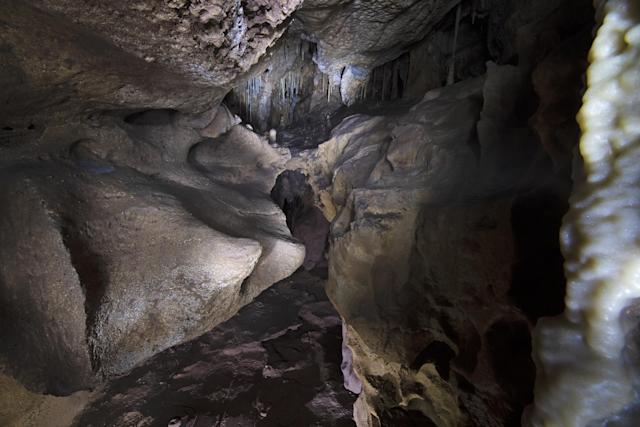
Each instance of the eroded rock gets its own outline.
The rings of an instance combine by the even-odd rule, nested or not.
[[[230,131],[230,140],[201,140],[196,129],[186,126],[178,113],[149,111],[118,123],[116,119],[105,117],[103,123],[90,127],[82,124],[49,130],[41,138],[80,138],[77,143],[60,145],[61,152],[50,154],[49,160],[29,161],[3,168],[3,206],[7,207],[0,229],[6,245],[1,248],[3,324],[11,326],[2,329],[3,351],[9,371],[35,391],[62,394],[92,385],[96,375],[107,376],[123,373],[159,351],[202,334],[229,317],[267,287],[291,274],[304,261],[304,247],[291,239],[283,214],[269,198],[269,191],[287,158],[287,153],[273,149],[266,141],[239,125]],[[221,163],[202,161],[207,148],[226,151],[221,160],[244,172],[245,182],[225,173]],[[262,158],[264,168],[257,167]]]
[[[353,353],[353,369],[364,385],[354,411],[358,426],[374,426],[418,422],[424,425],[459,425],[467,423],[489,426],[517,423],[524,407],[530,400],[534,374],[530,340],[530,320],[511,300],[514,266],[518,260],[511,214],[519,194],[526,194],[542,182],[537,177],[545,176],[563,183],[563,176],[554,177],[545,163],[535,161],[544,152],[515,105],[531,91],[526,73],[518,67],[489,64],[487,76],[432,91],[410,111],[396,118],[359,116],[348,117],[316,151],[306,153],[289,164],[308,171],[320,207],[332,222],[328,293],[348,326],[347,342]]]
[[[302,0],[264,1],[175,1],[159,2],[146,0],[80,3],[66,0],[37,0],[26,2],[7,1],[2,2],[3,30],[0,36],[4,66],[0,69],[2,127],[25,128],[31,123],[41,124],[72,115],[86,115],[97,110],[125,108],[172,108],[187,111],[201,111],[220,102],[236,79],[258,61],[285,30],[287,21],[300,4]]]

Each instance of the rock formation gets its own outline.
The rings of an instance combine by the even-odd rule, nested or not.
[[[122,119],[103,117],[91,124],[48,128],[37,143],[50,149],[38,159],[22,160],[3,169],[2,204],[4,208],[0,231],[5,244],[0,251],[2,262],[2,350],[12,372],[38,392],[64,393],[91,386],[95,372],[106,376],[122,373],[157,352],[200,335],[236,312],[265,288],[291,274],[303,261],[305,248],[291,239],[283,214],[269,198],[269,192],[289,155],[268,145],[267,141],[238,124],[220,139],[203,139],[193,126],[193,122],[176,112],[151,110]]]
[[[608,0],[593,5],[587,0],[467,0],[198,0],[130,1],[0,0],[0,242],[0,408],[23,407],[90,389],[114,394],[114,377],[129,374],[159,353],[161,359],[204,334],[221,342],[226,326],[210,331],[244,309],[228,326],[253,328],[249,376],[233,370],[233,377],[256,382],[290,375],[310,386],[293,399],[309,410],[291,417],[255,406],[244,414],[201,414],[205,423],[345,423],[351,410],[357,427],[405,426],[632,425],[637,417],[637,186],[639,10],[632,0]],[[248,306],[261,292],[304,267],[299,276],[316,284],[326,277],[326,292],[339,317],[322,301],[293,310],[304,322],[283,332],[290,340],[300,339],[311,353],[281,358],[279,367],[257,369],[269,354],[281,354],[265,323],[254,327],[242,317],[261,312],[260,300]],[[322,385],[341,353],[346,389],[359,395],[355,404]],[[117,418],[122,425],[165,423],[136,407],[134,415]],[[211,391],[209,411],[222,411],[231,400]],[[228,369],[228,360],[197,363],[210,369]],[[89,409],[74,421],[78,425],[102,415]],[[193,416],[177,417],[171,425],[194,425]],[[331,340],[342,324],[342,349]],[[0,425],[18,422],[0,413]],[[238,384],[238,397],[253,385]]]
[[[579,426],[586,425],[635,425],[640,417],[640,405],[638,401],[638,298],[640,294],[638,275],[638,179],[640,152],[640,95],[638,89],[640,70],[640,9],[637,3],[626,1],[600,2],[603,21],[592,46],[588,86],[579,118],[583,132],[580,149],[584,163],[583,177],[577,178],[578,185],[571,198],[571,208],[564,220],[561,239],[566,260],[567,286],[566,309],[562,316],[542,320],[536,329],[535,351],[539,372],[536,382],[536,401],[528,420],[532,426],[545,425]]]
[[[347,342],[354,353],[354,370],[365,384],[354,414],[358,425],[393,425],[407,408],[413,412],[412,418],[428,425],[501,425],[518,419],[524,405],[529,401],[534,372],[530,357],[529,322],[525,313],[511,302],[517,246],[512,225],[520,194],[534,192],[533,179],[549,174],[547,165],[534,162],[541,154],[533,133],[514,118],[508,118],[525,81],[517,67],[490,65],[488,76],[427,93],[423,101],[395,120],[382,117],[355,116],[345,120],[309,159],[311,178],[326,216],[332,220],[328,293],[348,326]],[[509,352],[511,368],[505,371],[502,352]]]

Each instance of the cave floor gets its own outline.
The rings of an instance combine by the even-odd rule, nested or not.
[[[353,426],[352,409],[356,396],[344,389],[340,369],[341,359],[341,321],[324,292],[324,279],[300,269],[292,276],[268,289],[231,319],[199,338],[160,353],[128,374],[113,380],[103,388],[75,419],[75,426],[235,426]]]

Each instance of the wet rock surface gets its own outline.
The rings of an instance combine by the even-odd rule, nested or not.
[[[128,374],[116,379],[100,391],[99,397],[88,405],[74,421],[73,426],[167,426],[172,419],[177,418],[173,425],[197,426],[353,426],[352,406],[356,396],[345,390],[340,370],[341,320],[323,292],[324,280],[307,272],[299,271],[290,278],[275,285],[263,293],[235,316],[197,339],[162,352]]]

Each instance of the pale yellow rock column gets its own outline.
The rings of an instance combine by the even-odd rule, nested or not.
[[[537,367],[534,405],[524,417],[525,424],[535,426],[582,427],[611,416],[638,402],[632,385],[640,367],[625,361],[625,351],[631,331],[627,314],[640,297],[640,0],[611,0],[597,4],[602,21],[590,54],[591,65],[588,71],[588,87],[579,119],[583,134],[580,144],[580,152],[584,160],[584,178],[578,179],[561,233],[567,280],[566,311],[561,317],[541,320],[536,328],[534,342],[534,355]]]

